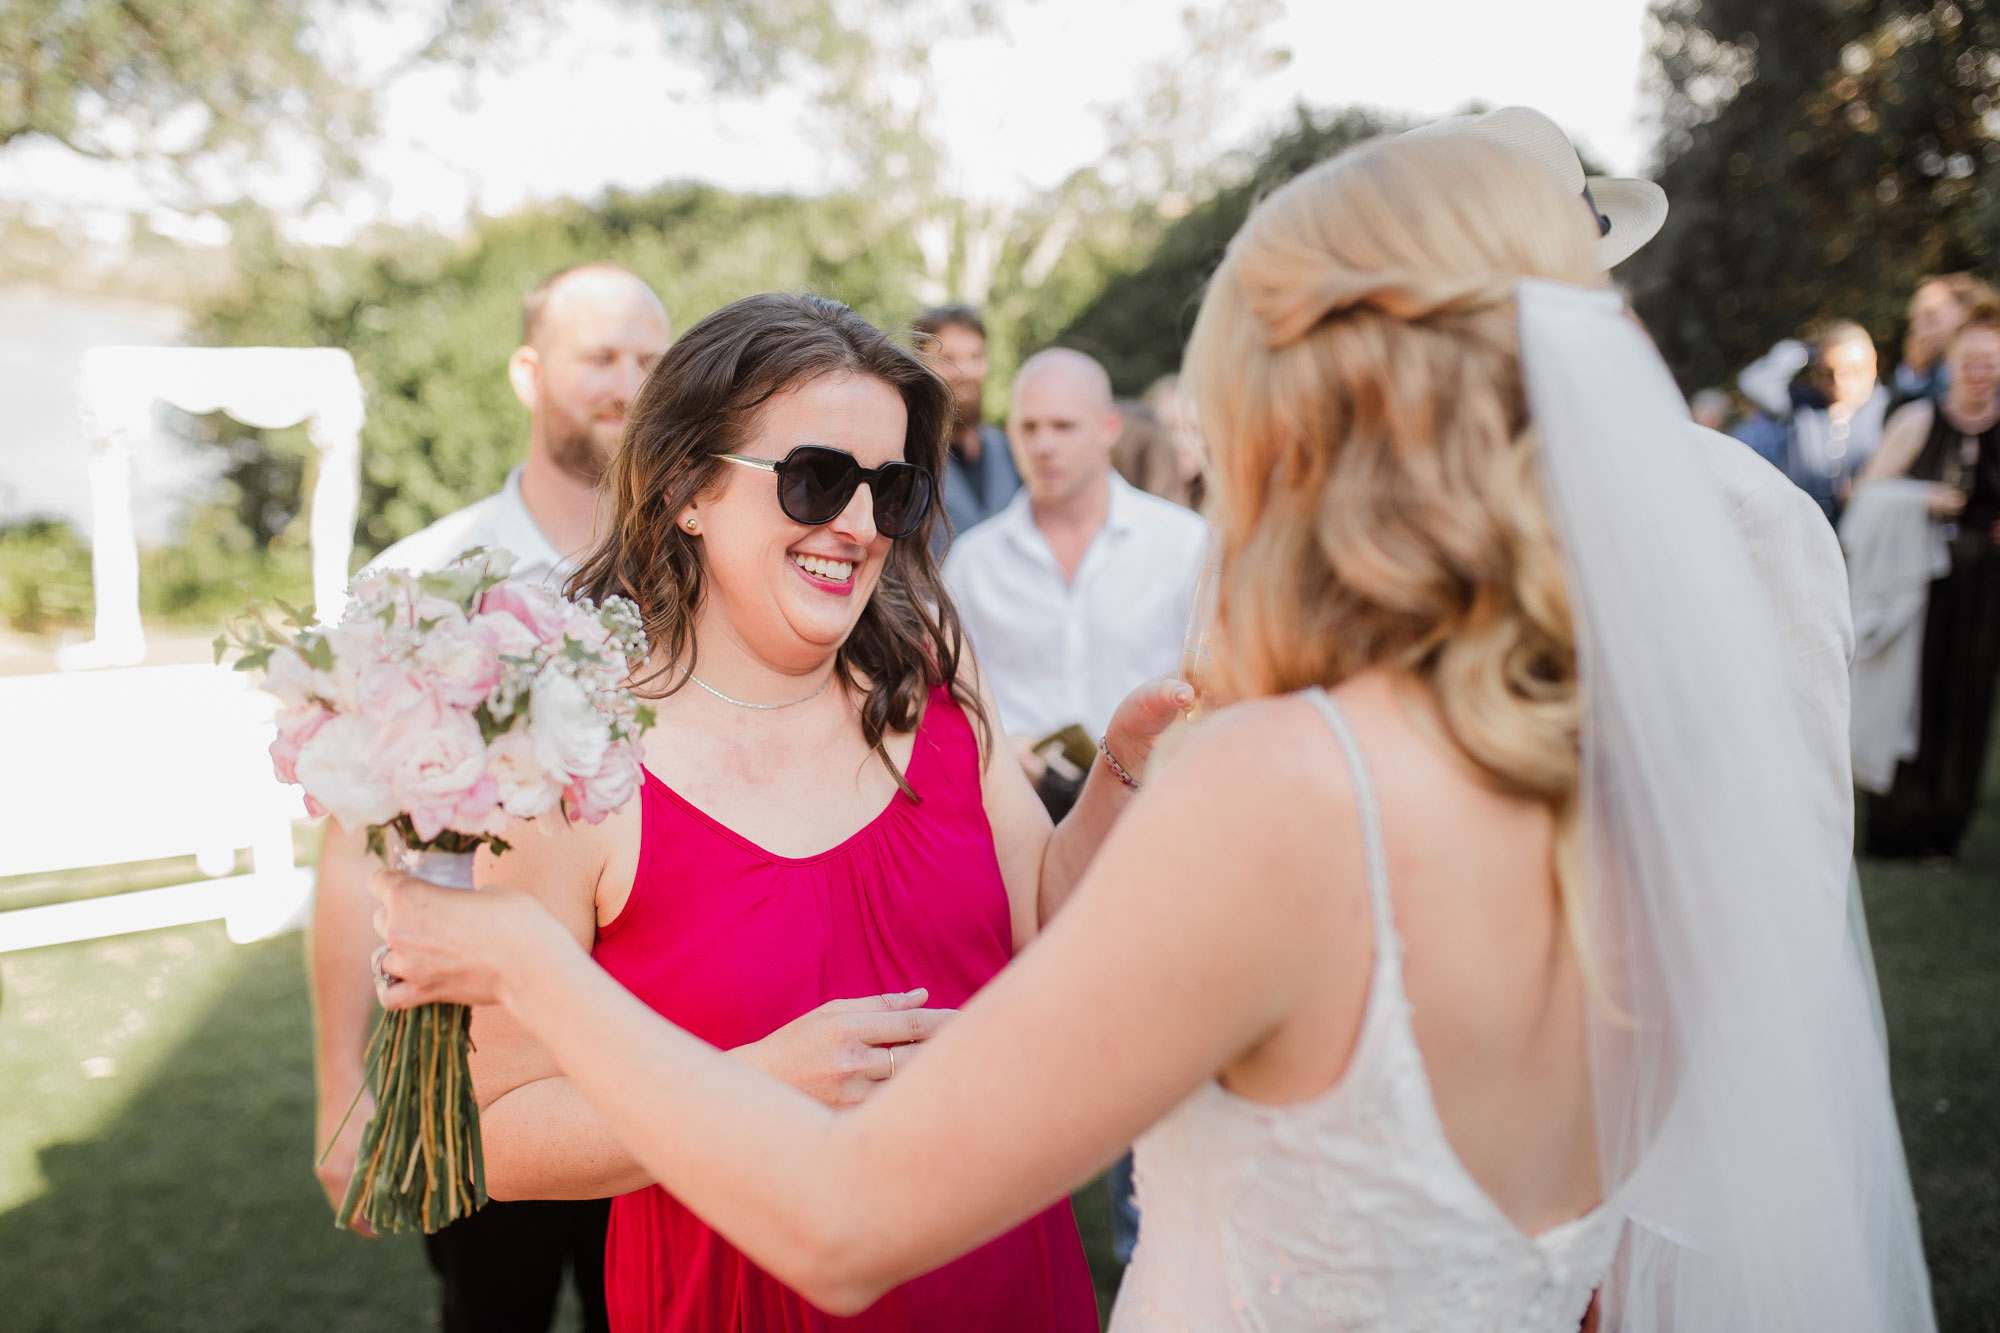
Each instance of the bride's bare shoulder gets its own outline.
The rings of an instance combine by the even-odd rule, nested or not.
[[[1324,809],[1326,802],[1349,796],[1353,785],[1334,737],[1317,706],[1303,693],[1250,700],[1230,705],[1190,726],[1184,739],[1170,747],[1163,761],[1157,757],[1148,783],[1166,795],[1211,809],[1241,806],[1258,813],[1258,822],[1282,823],[1302,808]]]

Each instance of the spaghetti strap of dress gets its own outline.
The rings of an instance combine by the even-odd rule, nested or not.
[[[1379,798],[1364,754],[1341,707],[1324,688],[1315,687],[1302,692],[1327,723],[1341,749],[1351,777],[1362,830],[1365,875],[1371,910],[1375,955],[1373,992],[1391,986],[1401,992],[1402,942],[1394,924]]]

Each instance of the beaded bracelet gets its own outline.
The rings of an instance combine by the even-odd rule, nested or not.
[[[1124,785],[1135,792],[1141,790],[1141,785],[1108,749],[1108,736],[1101,736],[1098,748],[1116,776]]]

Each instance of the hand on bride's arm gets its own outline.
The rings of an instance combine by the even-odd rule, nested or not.
[[[370,889],[380,903],[374,925],[389,946],[380,970],[400,981],[381,990],[384,1007],[401,1008],[437,1001],[485,1005],[502,1004],[506,979],[549,964],[563,950],[581,946],[535,898],[492,886],[474,893],[438,888],[391,871],[380,870],[371,877]],[[922,1007],[927,993],[919,991],[835,1000],[806,1013],[760,1041],[733,1050],[738,1057],[835,1109],[855,1105],[915,1057],[914,1045],[932,1037],[955,1011]]]
[[[761,1041],[733,1049],[732,1054],[834,1109],[855,1106],[916,1058],[917,1044],[931,1038],[956,1011],[922,1008],[927,993],[921,988],[911,992],[831,1001],[792,1021]]]

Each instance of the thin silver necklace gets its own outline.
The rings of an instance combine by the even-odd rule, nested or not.
[[[824,692],[830,684],[834,673],[830,671],[827,676],[814,691],[797,699],[776,703],[761,703],[742,701],[725,694],[704,682],[684,665],[682,669],[686,678],[707,692],[728,704],[742,708],[762,711],[779,710],[799,705],[816,698]]]

